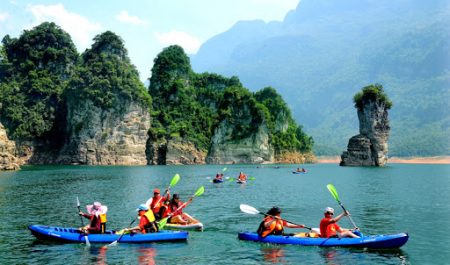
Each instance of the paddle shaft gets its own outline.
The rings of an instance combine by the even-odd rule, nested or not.
[[[125,233],[122,233],[119,238],[114,242],[117,242],[118,243],[121,239]],[[136,218],[134,218],[131,223],[130,223],[128,227],[132,227],[130,226],[135,222]]]
[[[279,219],[295,225],[302,226],[307,229],[312,230],[312,228],[299,224],[295,223],[285,219],[280,218]],[[265,216],[270,216],[276,218],[278,218],[278,217],[271,215],[260,212],[259,213]]]
[[[80,204],[77,196],[77,201],[78,215],[81,211],[80,206]],[[80,214],[80,218],[82,225],[83,228],[84,226],[83,215],[82,217]]]
[[[351,222],[354,227],[354,228],[358,228],[357,227],[350,215],[347,215],[347,216]],[[338,203],[342,208],[344,212],[348,212],[347,211],[343,205],[340,201],[341,200],[337,200]]]

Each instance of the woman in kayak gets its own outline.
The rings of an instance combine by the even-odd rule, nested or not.
[[[88,213],[84,213],[81,211],[78,213],[82,216],[90,220],[89,224],[84,227],[80,228],[80,232],[81,231],[88,234],[100,234],[105,232],[106,226],[106,218],[107,206],[102,205],[100,202],[95,202],[91,205],[87,205],[86,208]]]
[[[219,181],[223,181],[223,174],[221,173],[217,173],[215,177],[215,180]]]
[[[335,237],[344,238],[344,237],[359,238],[359,236],[353,233],[351,230],[342,228],[336,223],[344,216],[348,216],[350,214],[346,211],[344,212],[337,216],[338,217],[333,218],[334,213],[334,209],[330,207],[325,208],[324,217],[321,221],[320,224],[320,233],[322,238],[331,238]]]
[[[185,203],[183,203],[180,199],[178,194],[174,194],[172,200],[170,201],[169,208],[170,213],[171,217],[170,217],[168,222],[170,223],[177,224],[189,224],[198,223],[200,222],[188,214],[183,212],[183,208],[184,208],[192,201],[192,197]]]
[[[161,206],[163,205],[165,201],[170,199],[170,194],[168,190],[166,190],[165,194],[167,195],[165,196],[164,197],[160,195],[160,190],[157,188],[156,187],[153,191],[153,197],[150,198],[145,204],[153,213],[154,214],[156,219],[158,220],[162,218],[161,217],[159,214]]]
[[[125,229],[125,231],[137,232],[144,233],[142,234],[148,233],[157,232],[158,230],[153,213],[145,204],[141,204],[136,210],[138,212],[138,216],[140,217],[139,225],[135,227]]]
[[[295,228],[305,228],[305,225],[295,225],[281,219],[280,215],[281,213],[281,209],[275,206],[274,205],[266,214],[269,216],[266,216],[260,224],[259,228],[258,228],[257,232],[261,237],[265,237],[269,235],[282,235],[284,230],[284,227]]]
[[[240,181],[244,182],[247,181],[247,175],[243,174],[243,172],[240,172],[239,176],[238,176],[237,180]]]

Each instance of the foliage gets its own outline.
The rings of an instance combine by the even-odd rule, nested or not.
[[[139,78],[138,72],[130,62],[122,39],[114,33],[108,31],[94,37],[94,43],[91,49],[86,50],[82,55],[82,63],[77,67],[73,77],[70,82],[67,96],[71,98],[84,99],[90,99],[98,106],[104,108],[111,108],[118,105],[119,101],[123,99],[140,101],[142,105],[151,108],[151,98]]]
[[[353,100],[355,104],[355,108],[356,108],[361,111],[368,102],[373,102],[384,103],[386,108],[389,109],[391,108],[393,103],[392,102],[385,93],[381,84],[377,84],[373,85],[369,85],[365,87],[359,92],[354,96]]]
[[[255,98],[266,107],[268,111],[266,115],[268,126],[272,135],[272,144],[277,155],[287,151],[310,152],[312,149],[314,142],[312,138],[303,132],[302,126],[297,126],[296,122],[292,118],[290,110],[282,97],[278,94],[274,88],[270,87],[267,87],[255,93]],[[286,129],[281,127],[287,125]]]
[[[55,122],[63,120],[64,108],[61,103],[61,97],[78,56],[76,49],[69,35],[53,23],[46,22],[30,30],[25,30],[19,38],[10,38],[7,34],[2,40],[3,48],[0,72],[0,101],[2,105],[0,112],[2,121],[8,129],[12,138],[27,138],[42,137],[46,134],[57,138],[63,126],[59,126]]]

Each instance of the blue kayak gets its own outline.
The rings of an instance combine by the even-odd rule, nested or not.
[[[258,242],[280,244],[288,244],[308,246],[333,247],[347,247],[370,248],[376,249],[389,248],[399,248],[407,242],[409,237],[407,233],[402,233],[386,235],[382,235],[364,236],[360,238],[315,238],[305,237],[285,236],[279,235],[281,236],[271,235],[264,238],[253,232],[242,232],[237,236],[241,240],[254,241]]]
[[[214,178],[213,181],[213,183],[221,183],[225,180],[221,179],[218,179]]]
[[[40,225],[30,225],[28,228],[35,237],[39,239],[64,242],[85,243],[86,241],[86,235],[81,233],[75,228],[52,227]],[[119,242],[122,243],[138,243],[157,242],[180,241],[186,241],[188,237],[188,232],[184,231],[160,231],[155,233],[140,234],[136,233],[123,235]],[[115,234],[111,231],[106,231],[106,234],[91,234],[87,235],[89,243],[110,243],[119,239],[120,235]]]
[[[302,172],[304,171],[294,171],[291,173],[296,174],[305,174],[308,172],[306,171]]]

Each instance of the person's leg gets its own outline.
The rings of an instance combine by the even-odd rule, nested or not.
[[[176,224],[185,224],[189,223],[185,220],[183,218],[181,215],[176,215],[178,216],[173,216],[171,219],[171,223]]]
[[[183,213],[183,218],[189,221],[188,222],[188,223],[192,223],[193,224],[198,223],[200,222],[188,214],[187,213]]]
[[[349,237],[352,238],[358,238],[360,237],[354,234],[354,233],[349,230],[344,230],[346,231],[342,231],[341,233],[338,233],[338,236],[341,238]]]

